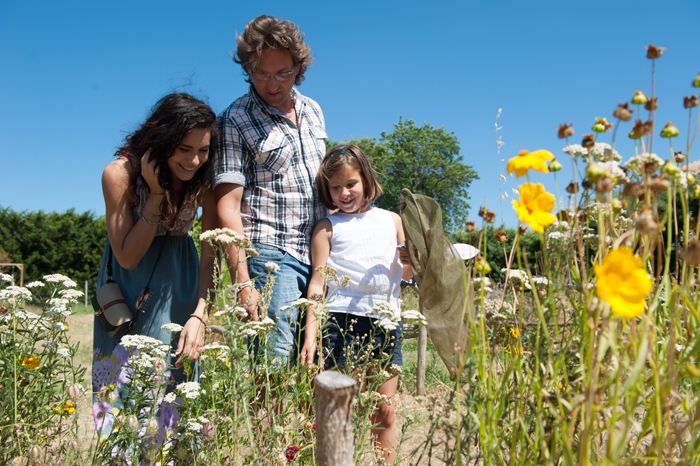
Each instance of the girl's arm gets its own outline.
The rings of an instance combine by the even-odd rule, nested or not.
[[[332,226],[330,220],[325,219],[317,224],[312,235],[311,249],[312,263],[312,276],[309,283],[307,298],[311,300],[314,295],[325,296],[326,289],[324,280],[316,270],[318,267],[326,265],[330,252],[330,243],[332,235]],[[313,365],[317,342],[317,337],[318,325],[315,314],[316,305],[312,305],[307,309],[305,339],[300,356],[301,360],[301,364],[305,364],[310,367]]]
[[[404,247],[399,249],[400,259],[403,265],[403,274],[402,276],[403,280],[410,280],[413,276],[413,274],[407,250],[408,249]],[[391,212],[392,218],[394,221],[397,233],[397,246],[405,242],[405,237],[401,218],[398,214]]]
[[[214,298],[215,290],[213,290],[214,258],[214,252],[209,242],[203,240],[201,247],[199,288],[199,297],[197,306],[193,313],[186,323],[180,334],[176,355],[183,353],[188,355],[190,359],[196,359],[199,354],[199,350],[204,340],[205,323],[208,319],[208,312],[206,312],[206,302],[208,293],[211,300]],[[215,229],[217,225],[216,208],[216,203],[213,191],[209,190],[205,195],[201,206],[203,210],[202,215],[202,232]],[[175,363],[176,368],[182,366],[181,357]]]
[[[149,223],[140,218],[134,223],[130,205],[133,200],[133,189],[131,185],[132,170],[129,161],[125,158],[119,158],[109,164],[103,172],[102,185],[106,209],[106,226],[108,236],[113,253],[120,265],[126,269],[134,269],[148,250],[157,232],[157,225]],[[160,205],[163,199],[163,190],[157,180],[159,169],[155,167],[155,162],[150,160],[150,151],[147,151],[141,159],[142,174],[150,189],[150,193],[147,199],[140,199],[140,202],[145,204],[145,209],[154,216],[161,216]]]

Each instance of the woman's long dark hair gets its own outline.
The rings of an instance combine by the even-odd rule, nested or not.
[[[149,117],[136,131],[126,137],[123,145],[116,151],[115,156],[128,156],[136,159],[133,165],[135,168],[132,177],[132,189],[134,189],[135,205],[139,204],[141,200],[135,191],[136,181],[141,176],[140,160],[146,151],[150,148],[150,159],[155,160],[159,168],[158,180],[165,193],[160,208],[164,221],[172,220],[176,213],[177,198],[173,185],[173,177],[166,160],[172,156],[185,137],[194,129],[204,128],[212,132],[208,160],[196,172],[193,178],[185,184],[183,192],[178,194],[186,199],[194,198],[199,205],[206,190],[210,187],[214,169],[213,160],[218,148],[218,129],[215,113],[207,104],[186,93],[173,93],[162,98],[155,104]]]

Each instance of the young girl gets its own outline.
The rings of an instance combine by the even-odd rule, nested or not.
[[[317,180],[319,198],[327,208],[338,211],[317,224],[313,233],[311,246],[313,270],[308,292],[309,299],[314,295],[331,296],[327,304],[329,332],[323,343],[326,356],[325,368],[336,367],[343,369],[348,365],[362,362],[364,355],[371,353],[373,358],[378,358],[383,351],[390,356],[382,363],[381,373],[390,365],[402,366],[401,336],[402,324],[389,332],[377,326],[378,316],[374,310],[377,305],[392,308],[396,320],[400,319],[400,283],[402,278],[408,279],[413,275],[404,248],[396,248],[405,241],[401,219],[397,214],[369,205],[381,195],[382,189],[375,177],[366,155],[356,145],[339,145],[328,151],[321,164]],[[386,458],[391,464],[396,454],[397,435],[392,397],[397,389],[398,376],[393,376],[379,387],[378,393],[387,397],[390,403],[382,404],[373,415],[373,423],[379,426],[373,431],[376,442],[382,447]],[[313,310],[309,309],[304,344],[301,354],[302,363],[313,365],[318,324]],[[322,266],[330,266],[341,276],[350,277],[349,286],[342,286],[337,282],[330,282],[326,291],[324,281],[317,269]]]
[[[196,360],[204,335],[206,292],[212,287],[213,255],[208,243],[202,242],[201,262],[192,238],[188,233],[193,224],[199,207],[203,208],[202,231],[216,228],[215,200],[210,185],[213,170],[212,161],[218,141],[216,116],[209,106],[188,94],[174,93],[161,99],[145,122],[136,131],[129,135],[115,154],[118,158],[110,163],[103,172],[102,184],[106,207],[106,226],[108,238],[98,276],[98,288],[105,284],[108,264],[132,315],[136,316],[135,298],[148,282],[151,294],[129,334],[146,335],[170,343],[170,333],[162,328],[163,324],[175,323],[184,327],[171,348],[176,368],[170,375],[178,383],[183,381],[182,356]],[[96,319],[94,324],[93,397],[93,412],[97,429],[103,436],[111,432],[115,409],[122,410],[123,404],[119,396],[129,382],[129,369],[123,366],[130,354],[119,344],[121,335],[107,333]],[[161,437],[166,426],[171,428],[178,417],[174,407],[169,415],[162,408],[159,420]],[[113,396],[98,399],[97,392],[109,390]]]

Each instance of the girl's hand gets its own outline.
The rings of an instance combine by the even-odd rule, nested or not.
[[[150,148],[144,154],[141,160],[141,174],[148,185],[152,195],[163,195],[164,191],[159,183],[158,178],[160,167],[156,167],[156,161],[150,159]]]
[[[177,349],[175,355],[185,354],[192,360],[196,360],[200,353],[203,342],[204,342],[205,326],[200,320],[194,317],[190,317],[181,331]],[[183,366],[182,356],[175,362],[175,367],[179,368]]]
[[[309,369],[312,369],[314,366],[314,358],[316,351],[317,343],[315,338],[311,339],[311,340],[307,338],[302,348],[300,355],[300,364],[306,364]]]

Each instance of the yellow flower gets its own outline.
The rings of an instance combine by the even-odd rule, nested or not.
[[[626,318],[635,318],[645,311],[645,298],[650,292],[652,288],[652,283],[644,269],[642,259],[634,255],[631,250],[623,246],[616,250],[612,250],[605,258],[602,264],[594,266],[594,272],[597,279],[597,291],[599,298],[608,303],[613,313],[619,317]]]
[[[76,410],[75,406],[70,402],[68,401],[69,402],[65,402],[63,406],[63,411],[66,413],[74,413]]]
[[[542,184],[536,184],[526,183],[519,187],[520,201],[513,200],[513,205],[521,222],[529,225],[534,232],[544,233],[543,227],[553,224],[557,218],[550,213],[554,206],[554,197],[545,191]]]
[[[520,333],[518,329],[512,328],[511,329],[511,333],[514,338],[519,339],[520,337]]]
[[[528,170],[530,169],[544,173],[548,173],[549,171],[545,163],[545,162],[553,159],[553,156],[549,151],[541,150],[530,153],[526,150],[522,150],[517,157],[510,159],[507,165],[507,172],[510,174],[515,173],[518,178],[526,175]]]
[[[40,361],[38,356],[28,357],[23,358],[22,365],[27,367],[32,370],[35,369],[40,366]]]

